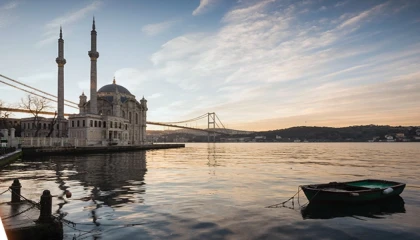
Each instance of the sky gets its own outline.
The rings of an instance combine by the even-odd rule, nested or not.
[[[61,25],[63,29],[65,64],[65,99],[76,102],[83,91],[89,97],[90,61],[88,56],[92,18],[95,17],[98,42],[98,87],[112,83],[114,76],[117,83],[127,88],[138,100],[144,96],[148,101],[148,121],[171,122],[193,118],[214,111],[226,127],[245,130],[263,130],[280,129],[295,126],[330,126],[334,127],[369,124],[415,126],[420,125],[420,14],[420,0],[366,0],[362,1],[310,0],[128,0],[61,1],[0,0],[0,74],[53,94],[57,95],[57,41]],[[10,105],[17,104],[26,93],[0,83],[0,99]],[[65,113],[77,113],[79,110],[66,107]],[[194,125],[206,124],[205,120]]]

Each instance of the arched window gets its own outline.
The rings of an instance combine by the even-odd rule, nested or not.
[[[46,123],[44,123],[43,126],[44,129],[46,129]]]
[[[133,122],[132,121],[132,114],[133,113],[129,112],[129,123]]]
[[[125,111],[122,111],[122,117],[125,118],[126,116],[125,115]]]
[[[138,113],[136,113],[135,118],[135,124],[138,124]]]

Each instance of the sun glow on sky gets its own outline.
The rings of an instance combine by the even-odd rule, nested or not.
[[[65,99],[77,102],[82,91],[89,93],[89,59],[91,18],[95,16],[98,35],[98,88],[112,82],[114,75],[117,83],[125,87],[139,99],[143,96],[148,100],[148,120],[166,122],[190,119],[208,112],[215,112],[229,128],[248,130],[266,130],[305,125],[314,126],[340,126],[374,124],[405,125],[420,125],[420,4],[418,0],[368,0],[364,1],[302,0],[247,0],[235,1],[207,0],[121,1],[107,0],[59,2],[7,0],[0,3],[0,53],[0,73],[29,85],[53,94],[57,93],[57,42],[60,24],[63,28],[65,55]],[[10,104],[18,103],[25,93],[0,83],[0,99]],[[65,107],[65,112],[76,114],[77,110]]]

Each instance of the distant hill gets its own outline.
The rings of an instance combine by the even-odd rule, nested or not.
[[[420,141],[420,127],[389,126],[385,125],[365,125],[361,126],[353,126],[337,128],[329,127],[301,126],[284,129],[279,129],[275,130],[254,132],[250,131],[244,131],[229,129],[216,129],[217,131],[229,133],[229,136],[217,134],[216,141],[226,141],[227,137],[231,141],[235,141],[235,139],[245,138],[247,141],[286,142],[296,141],[323,142],[355,142],[378,141]],[[167,141],[171,141],[200,142],[207,141],[207,133],[203,132],[186,129],[181,129],[177,130],[155,131],[148,131],[147,134],[152,138]]]
[[[276,139],[276,135],[282,138],[298,139],[312,141],[365,141],[372,140],[375,138],[378,140],[385,139],[387,135],[395,137],[398,133],[400,136],[404,135],[404,138],[410,138],[416,137],[419,127],[388,126],[386,125],[365,125],[361,126],[353,126],[337,128],[329,127],[302,126],[276,130],[257,132],[256,135],[261,135],[266,136],[267,139]]]

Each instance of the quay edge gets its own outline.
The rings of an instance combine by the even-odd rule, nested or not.
[[[73,147],[22,147],[23,157],[54,155],[66,155],[89,154],[107,153],[114,152],[120,152],[135,151],[148,150],[163,149],[180,148],[184,148],[186,144],[146,144],[142,145],[120,146],[95,146]]]
[[[14,152],[4,155],[0,156],[0,168],[1,168],[7,165],[12,163],[22,157],[22,151],[19,149]]]

